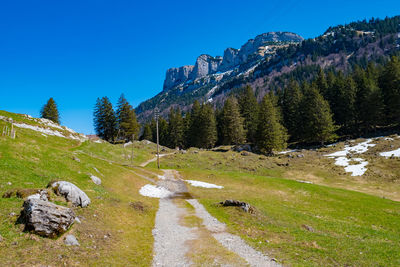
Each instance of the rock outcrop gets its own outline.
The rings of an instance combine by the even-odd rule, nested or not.
[[[73,223],[75,219],[75,215],[72,209],[66,207],[60,206],[50,202],[37,199],[29,199],[24,202],[23,207],[24,208],[22,212],[19,221],[25,224],[25,229],[39,235],[46,237],[55,237],[67,231]]]
[[[63,181],[57,181],[59,182],[55,182],[50,185],[56,194],[63,196],[67,201],[72,202],[73,205],[78,206],[84,207],[88,206],[91,202],[88,196],[83,191],[73,184],[69,182]]]
[[[182,83],[204,77],[208,75],[231,70],[243,64],[259,60],[267,54],[273,53],[275,48],[276,47],[285,43],[291,43],[300,42],[304,39],[296,34],[288,32],[270,32],[259,35],[245,43],[240,49],[228,48],[224,51],[224,57],[214,57],[204,54],[198,57],[194,66],[190,65],[177,68],[171,68],[167,70],[163,88],[164,92]]]

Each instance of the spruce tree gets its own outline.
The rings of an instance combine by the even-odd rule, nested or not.
[[[199,125],[200,138],[200,142],[198,147],[202,148],[206,148],[208,149],[213,148],[217,140],[217,133],[216,120],[214,111],[213,107],[209,104],[203,104],[201,107]]]
[[[386,64],[382,73],[379,79],[379,83],[382,90],[385,106],[385,110],[386,120],[388,124],[400,123],[400,62],[398,57],[393,56],[390,61]]]
[[[283,125],[281,125],[280,120],[280,115],[278,109],[274,103],[274,101],[269,94],[266,94],[260,104],[259,113],[258,123],[256,144],[261,153],[269,155],[273,154],[273,150],[280,150],[286,147],[287,138],[288,138],[287,132]]]
[[[255,94],[250,86],[246,86],[244,90],[240,94],[238,100],[241,115],[244,119],[244,129],[246,133],[246,138],[248,142],[255,143],[258,124],[258,103]]]
[[[122,93],[118,101],[116,114],[118,123],[119,133],[120,138],[127,140],[132,140],[133,135],[135,139],[138,139],[139,128],[140,128],[139,124],[137,121],[136,115],[134,110],[132,106],[130,105],[126,99]]]
[[[196,100],[195,100],[192,106],[192,107],[189,118],[188,125],[187,139],[188,141],[187,147],[200,147],[201,143],[201,133],[199,130],[201,126],[201,108],[200,103]]]
[[[355,98],[356,116],[358,128],[358,134],[367,132],[372,129],[375,129],[376,126],[382,123],[384,105],[381,91],[377,84],[373,72],[372,68],[369,64],[368,71],[366,71],[359,67],[355,69],[353,76],[357,86],[356,99]]]
[[[292,79],[289,84],[285,89],[283,94],[283,98],[282,109],[284,120],[284,124],[287,129],[289,134],[292,141],[298,141],[300,137],[301,130],[302,124],[300,114],[301,109],[300,104],[302,100],[302,93],[299,86],[297,82]]]
[[[42,118],[48,119],[58,124],[60,123],[58,110],[57,105],[53,98],[50,98],[47,102],[42,108],[40,112]]]
[[[179,108],[175,110],[175,109],[171,108],[170,110],[168,124],[168,145],[170,148],[174,148],[178,147],[182,148],[184,145],[184,123],[183,118],[181,112]]]
[[[143,128],[143,132],[140,138],[140,140],[144,140],[153,141],[152,136],[152,130],[150,124],[151,123],[146,123]]]
[[[111,103],[107,97],[100,98],[102,99],[97,99],[94,112],[94,123],[96,134],[101,138],[107,141],[112,142],[114,141],[116,136],[117,130],[117,119]]]
[[[243,128],[243,120],[244,120],[241,116],[238,103],[235,97],[232,96],[227,98],[224,104],[220,117],[220,126],[219,128],[221,136],[221,143],[224,145],[230,145],[234,144],[235,145],[243,143],[245,140],[245,132]]]
[[[326,142],[333,141],[336,137],[335,132],[336,128],[333,122],[332,115],[328,102],[321,95],[315,85],[311,86],[306,85],[304,88],[304,96],[302,101],[300,105],[302,111],[301,115],[303,132],[302,130],[302,138],[304,142],[311,143],[318,143],[323,144]]]

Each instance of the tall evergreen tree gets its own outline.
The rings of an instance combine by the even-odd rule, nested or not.
[[[245,132],[243,128],[243,119],[240,114],[239,107],[237,100],[235,97],[232,96],[227,98],[222,109],[220,117],[220,127],[218,127],[221,133],[221,143],[225,145],[238,144],[242,144],[245,140]]]
[[[288,137],[287,132],[283,125],[280,124],[280,115],[274,101],[269,94],[266,94],[263,99],[260,105],[258,123],[256,144],[261,153],[269,155],[273,153],[273,150],[278,150],[282,149],[286,147],[286,142]]]
[[[105,140],[110,142],[114,141],[116,136],[117,130],[117,119],[111,103],[107,97],[103,97],[102,99],[97,99],[94,112],[94,123],[96,134],[101,138]]]
[[[201,143],[201,133],[199,130],[201,126],[201,108],[200,103],[196,100],[195,100],[192,106],[192,108],[189,116],[190,120],[188,121],[187,142],[188,140],[187,147],[192,147],[192,146],[196,147],[200,147]]]
[[[143,132],[140,138],[140,140],[144,140],[153,141],[152,136],[152,130],[150,124],[151,123],[146,123],[143,128]]]
[[[379,79],[379,83],[382,90],[385,106],[386,106],[385,111],[386,119],[389,124],[396,123],[400,123],[400,62],[398,57],[393,56],[390,61],[386,64],[382,73]]]
[[[58,124],[60,123],[58,110],[57,105],[53,98],[50,98],[47,102],[42,108],[40,112],[42,118],[48,119]]]
[[[240,112],[244,120],[244,129],[246,133],[246,138],[248,142],[255,143],[258,124],[258,103],[255,94],[250,86],[246,86],[244,90],[239,95],[238,101],[240,108]]]
[[[168,145],[170,148],[174,148],[178,147],[182,148],[184,145],[184,123],[183,118],[181,112],[179,108],[175,110],[175,109],[171,108],[170,110],[168,124]]]
[[[300,114],[300,104],[302,100],[302,93],[298,84],[296,81],[292,80],[289,84],[289,86],[285,88],[283,95],[282,109],[284,120],[284,124],[287,129],[289,134],[292,141],[296,141],[299,140],[301,131],[302,124]]]
[[[137,120],[135,112],[133,108],[128,102],[124,96],[122,93],[118,101],[116,114],[118,123],[119,133],[120,138],[127,140],[132,140],[132,138],[138,139],[138,135],[140,126]]]
[[[324,99],[315,86],[311,86],[306,85],[304,88],[304,96],[302,101],[300,105],[302,111],[301,115],[302,119],[302,138],[304,142],[311,143],[319,143],[323,144],[326,142],[332,141],[336,138],[335,132],[336,128],[333,122],[332,115],[328,102]]]
[[[372,70],[373,66],[369,65],[368,67],[369,71],[365,71],[359,67],[355,69],[353,76],[357,86],[357,90],[356,94],[355,105],[357,125],[358,134],[367,132],[372,129],[375,129],[376,126],[382,123],[383,113],[384,106],[383,99],[380,88],[378,87]]]
[[[200,118],[199,122],[200,122],[199,126],[200,130],[200,148],[206,148],[208,149],[213,148],[217,140],[217,133],[216,120],[214,111],[213,107],[209,104],[203,104],[201,107]]]

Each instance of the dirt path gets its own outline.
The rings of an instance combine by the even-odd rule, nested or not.
[[[197,228],[184,227],[180,223],[180,219],[187,215],[188,211],[184,208],[177,206],[174,197],[183,199],[190,198],[185,201],[194,207],[196,216],[201,219],[204,227],[224,248],[236,254],[247,262],[251,266],[263,266],[267,267],[272,266],[281,266],[268,257],[257,251],[248,245],[238,236],[226,232],[226,226],[208,213],[204,207],[196,199],[192,199],[184,182],[179,177],[179,172],[172,170],[165,170],[164,179],[158,181],[158,185],[162,186],[175,193],[175,196],[171,198],[164,198],[160,199],[159,209],[157,213],[155,226],[153,233],[155,241],[154,246],[154,251],[153,266],[189,266],[193,264],[186,256],[188,252],[195,253],[191,249],[188,243],[192,240],[200,238],[196,233]]]
[[[157,160],[157,156],[147,161],[142,163],[138,166],[143,167],[144,167],[148,165],[148,164]],[[170,153],[166,154],[162,154],[158,155],[160,156],[160,158],[168,155],[175,154],[173,153]]]

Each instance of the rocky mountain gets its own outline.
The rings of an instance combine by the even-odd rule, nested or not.
[[[400,15],[392,18],[366,20],[328,28],[326,32],[315,38],[305,40],[297,34],[288,32],[272,32],[259,35],[242,45],[240,49],[230,48],[225,49],[223,56],[214,57],[204,54],[197,58],[195,64],[167,70],[162,92],[150,99],[140,104],[136,109],[139,121],[144,122],[150,119],[156,106],[160,109],[162,115],[166,116],[171,107],[179,107],[184,111],[189,109],[194,100],[202,102],[209,102],[216,106],[222,103],[228,93],[236,89],[250,84],[260,98],[268,91],[282,85],[290,78],[308,79],[318,72],[319,68],[333,68],[345,71],[350,69],[353,64],[365,64],[369,61],[383,61],[395,53],[399,53],[400,41]]]
[[[259,35],[245,43],[240,49],[228,48],[224,51],[223,57],[218,56],[214,57],[204,54],[198,57],[194,65],[183,66],[178,68],[171,68],[167,70],[166,77],[164,82],[163,91],[167,91],[172,88],[182,83],[204,77],[208,75],[229,71],[245,63],[249,65],[253,64],[267,55],[272,54],[276,48],[293,43],[298,43],[304,40],[302,37],[296,34],[287,32],[270,32]]]

